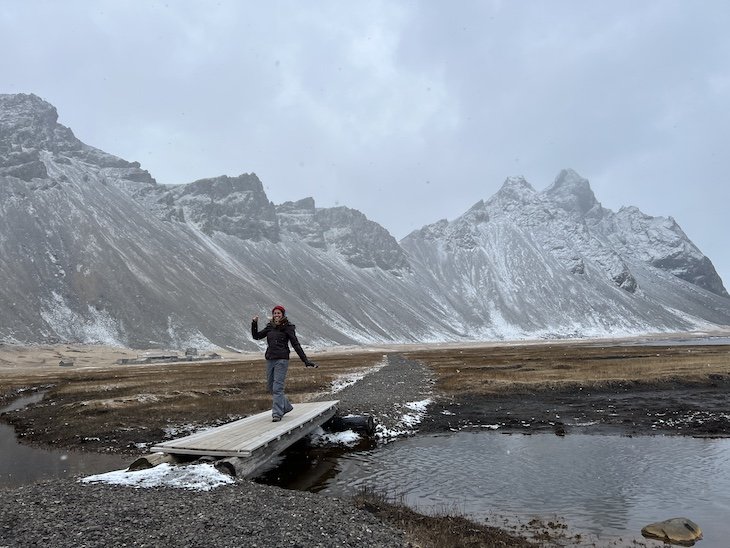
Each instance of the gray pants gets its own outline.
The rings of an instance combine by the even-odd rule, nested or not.
[[[284,414],[289,412],[294,408],[291,404],[284,393],[284,386],[289,364],[289,360],[285,359],[279,359],[275,360],[267,360],[267,388],[273,398],[272,405],[272,416],[283,417]]]

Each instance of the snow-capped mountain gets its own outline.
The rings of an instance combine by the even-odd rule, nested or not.
[[[448,302],[464,314],[468,330],[488,336],[614,335],[638,332],[684,330],[712,324],[727,325],[730,299],[712,264],[689,240],[673,219],[644,216],[637,208],[622,208],[617,214],[600,206],[587,181],[571,170],[563,170],[548,189],[539,193],[521,177],[510,177],[490,200],[480,201],[452,223],[443,220],[409,234],[401,243],[432,291],[448,285]]]
[[[265,315],[273,303],[285,303],[303,341],[311,345],[393,342],[420,342],[532,336],[622,334],[630,332],[673,331],[730,323],[730,300],[710,261],[692,244],[672,219],[649,217],[630,207],[615,213],[601,207],[584,178],[565,170],[547,190],[538,193],[523,179],[511,178],[489,201],[481,201],[454,222],[441,221],[410,234],[399,243],[385,229],[356,210],[344,207],[317,208],[312,197],[275,205],[269,201],[256,174],[217,177],[175,186],[160,186],[138,163],[126,161],[79,142],[70,129],[58,124],[56,108],[34,95],[0,95],[0,341],[21,343],[62,341],[114,343],[135,347],[207,347],[213,344],[244,349],[257,348],[248,333],[251,315]]]

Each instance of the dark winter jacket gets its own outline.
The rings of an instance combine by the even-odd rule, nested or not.
[[[295,332],[295,325],[288,322],[285,318],[281,323],[277,325],[270,321],[262,330],[258,332],[258,325],[256,321],[252,321],[251,329],[252,337],[257,340],[266,338],[268,346],[265,355],[266,360],[289,359],[290,353],[289,342],[299,357],[305,364],[309,361],[300,345]]]

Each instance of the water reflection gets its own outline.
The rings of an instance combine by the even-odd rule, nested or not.
[[[404,502],[423,511],[456,509],[480,521],[492,512],[521,518],[559,516],[577,530],[610,537],[630,534],[640,538],[640,528],[649,523],[679,516],[687,517],[700,524],[705,534],[704,547],[719,546],[730,536],[730,524],[727,519],[730,506],[730,441],[657,436],[633,437],[573,435],[562,437],[550,435],[512,436],[495,433],[462,433],[416,437],[370,451],[342,457],[338,462],[339,474],[315,489],[334,496],[346,496],[366,485],[403,498]]]
[[[117,455],[110,455],[58,450],[49,450],[18,443],[13,428],[5,423],[0,422],[0,487],[13,487],[27,484],[44,479],[93,474],[124,468],[129,464],[128,457]],[[0,413],[12,412],[42,400],[44,393],[35,393],[16,400],[5,408],[0,409]]]

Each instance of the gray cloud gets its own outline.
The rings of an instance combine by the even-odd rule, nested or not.
[[[57,106],[61,121],[87,143],[130,160],[138,160],[162,183],[181,183],[221,174],[258,173],[274,203],[313,196],[320,206],[345,205],[358,209],[399,237],[439,218],[455,218],[478,200],[492,195],[508,175],[524,175],[538,190],[546,187],[561,168],[571,167],[590,180],[599,201],[611,209],[634,204],[650,215],[673,216],[730,284],[730,254],[727,250],[730,158],[730,73],[729,4],[720,0],[697,2],[673,0],[594,2],[571,1],[539,2],[463,1],[451,4],[424,1],[214,2],[30,2],[8,2],[0,15],[0,48],[13,54],[0,57],[3,93],[34,92]]]

